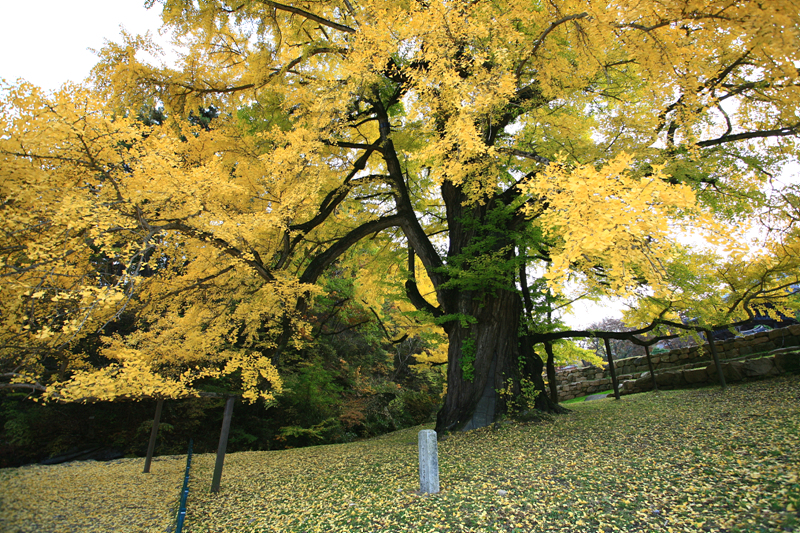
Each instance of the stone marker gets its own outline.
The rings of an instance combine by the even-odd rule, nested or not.
[[[421,493],[439,493],[439,475],[438,460],[437,435],[434,430],[421,430],[418,435],[419,457],[420,489]]]

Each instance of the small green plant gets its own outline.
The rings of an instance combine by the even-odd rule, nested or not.
[[[462,343],[462,350],[461,367],[463,378],[467,381],[473,382],[474,378],[474,371],[475,373],[474,363],[476,355],[476,351],[475,340],[472,338],[465,338]]]
[[[512,415],[535,409],[535,402],[540,392],[532,381],[526,378],[521,378],[519,385],[519,393],[515,394],[513,381],[510,377],[506,382],[506,387],[496,391],[499,396],[503,399],[508,408],[508,413]]]
[[[341,430],[341,423],[335,418],[329,418],[309,428],[305,428],[301,426],[287,426],[280,429],[279,434],[276,438],[291,447],[296,446],[306,446],[315,444],[329,440],[331,432],[337,432]]]

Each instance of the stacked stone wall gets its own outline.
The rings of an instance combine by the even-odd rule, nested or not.
[[[777,363],[773,363],[773,370],[766,371],[765,363],[761,364],[767,374],[784,371],[787,365],[793,369],[793,358],[786,359],[786,352],[794,352],[793,348],[800,349],[800,324],[743,337],[714,342],[725,373],[731,375],[730,380],[735,381],[764,374],[755,374],[754,370],[745,370],[740,363],[745,360],[759,358],[770,352],[779,352]],[[698,385],[715,380],[716,373],[708,343],[702,345],[651,355],[651,359],[659,387],[664,388]],[[611,389],[613,384],[606,364],[603,368],[593,367],[575,368],[557,372],[557,387],[560,401]],[[623,394],[649,389],[652,385],[646,356],[615,360],[615,368]],[[708,371],[709,365],[713,370],[713,378]]]

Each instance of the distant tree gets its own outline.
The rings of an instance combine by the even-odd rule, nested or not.
[[[613,359],[619,359],[645,355],[644,348],[627,340],[617,339],[610,339],[610,345],[612,350]],[[612,318],[606,318],[587,326],[586,330],[591,330],[611,332],[627,332],[634,331],[636,328],[626,326],[620,319]],[[588,338],[584,341],[602,360],[609,361],[606,352],[604,340],[596,338]]]

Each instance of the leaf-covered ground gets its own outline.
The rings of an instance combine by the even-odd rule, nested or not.
[[[109,462],[74,462],[55,465],[30,465],[18,468],[0,469],[0,533],[123,533],[166,532],[169,525],[173,524],[179,495],[182,487],[186,464],[186,456],[166,456],[153,458],[150,474],[142,474],[144,459],[121,459]]]
[[[416,428],[358,443],[282,451],[233,453],[227,457],[220,494],[209,493],[214,463],[213,454],[194,456],[186,529],[189,533],[312,531],[432,531],[715,532],[800,531],[800,378],[791,377],[730,387],[725,393],[715,389],[652,393],[571,405],[572,413],[547,424],[507,425],[452,436],[439,444],[441,494],[418,495]],[[1,531],[167,531],[174,523],[165,515],[176,508],[182,478],[183,458],[154,462],[151,478],[141,474],[142,460],[0,470]]]

